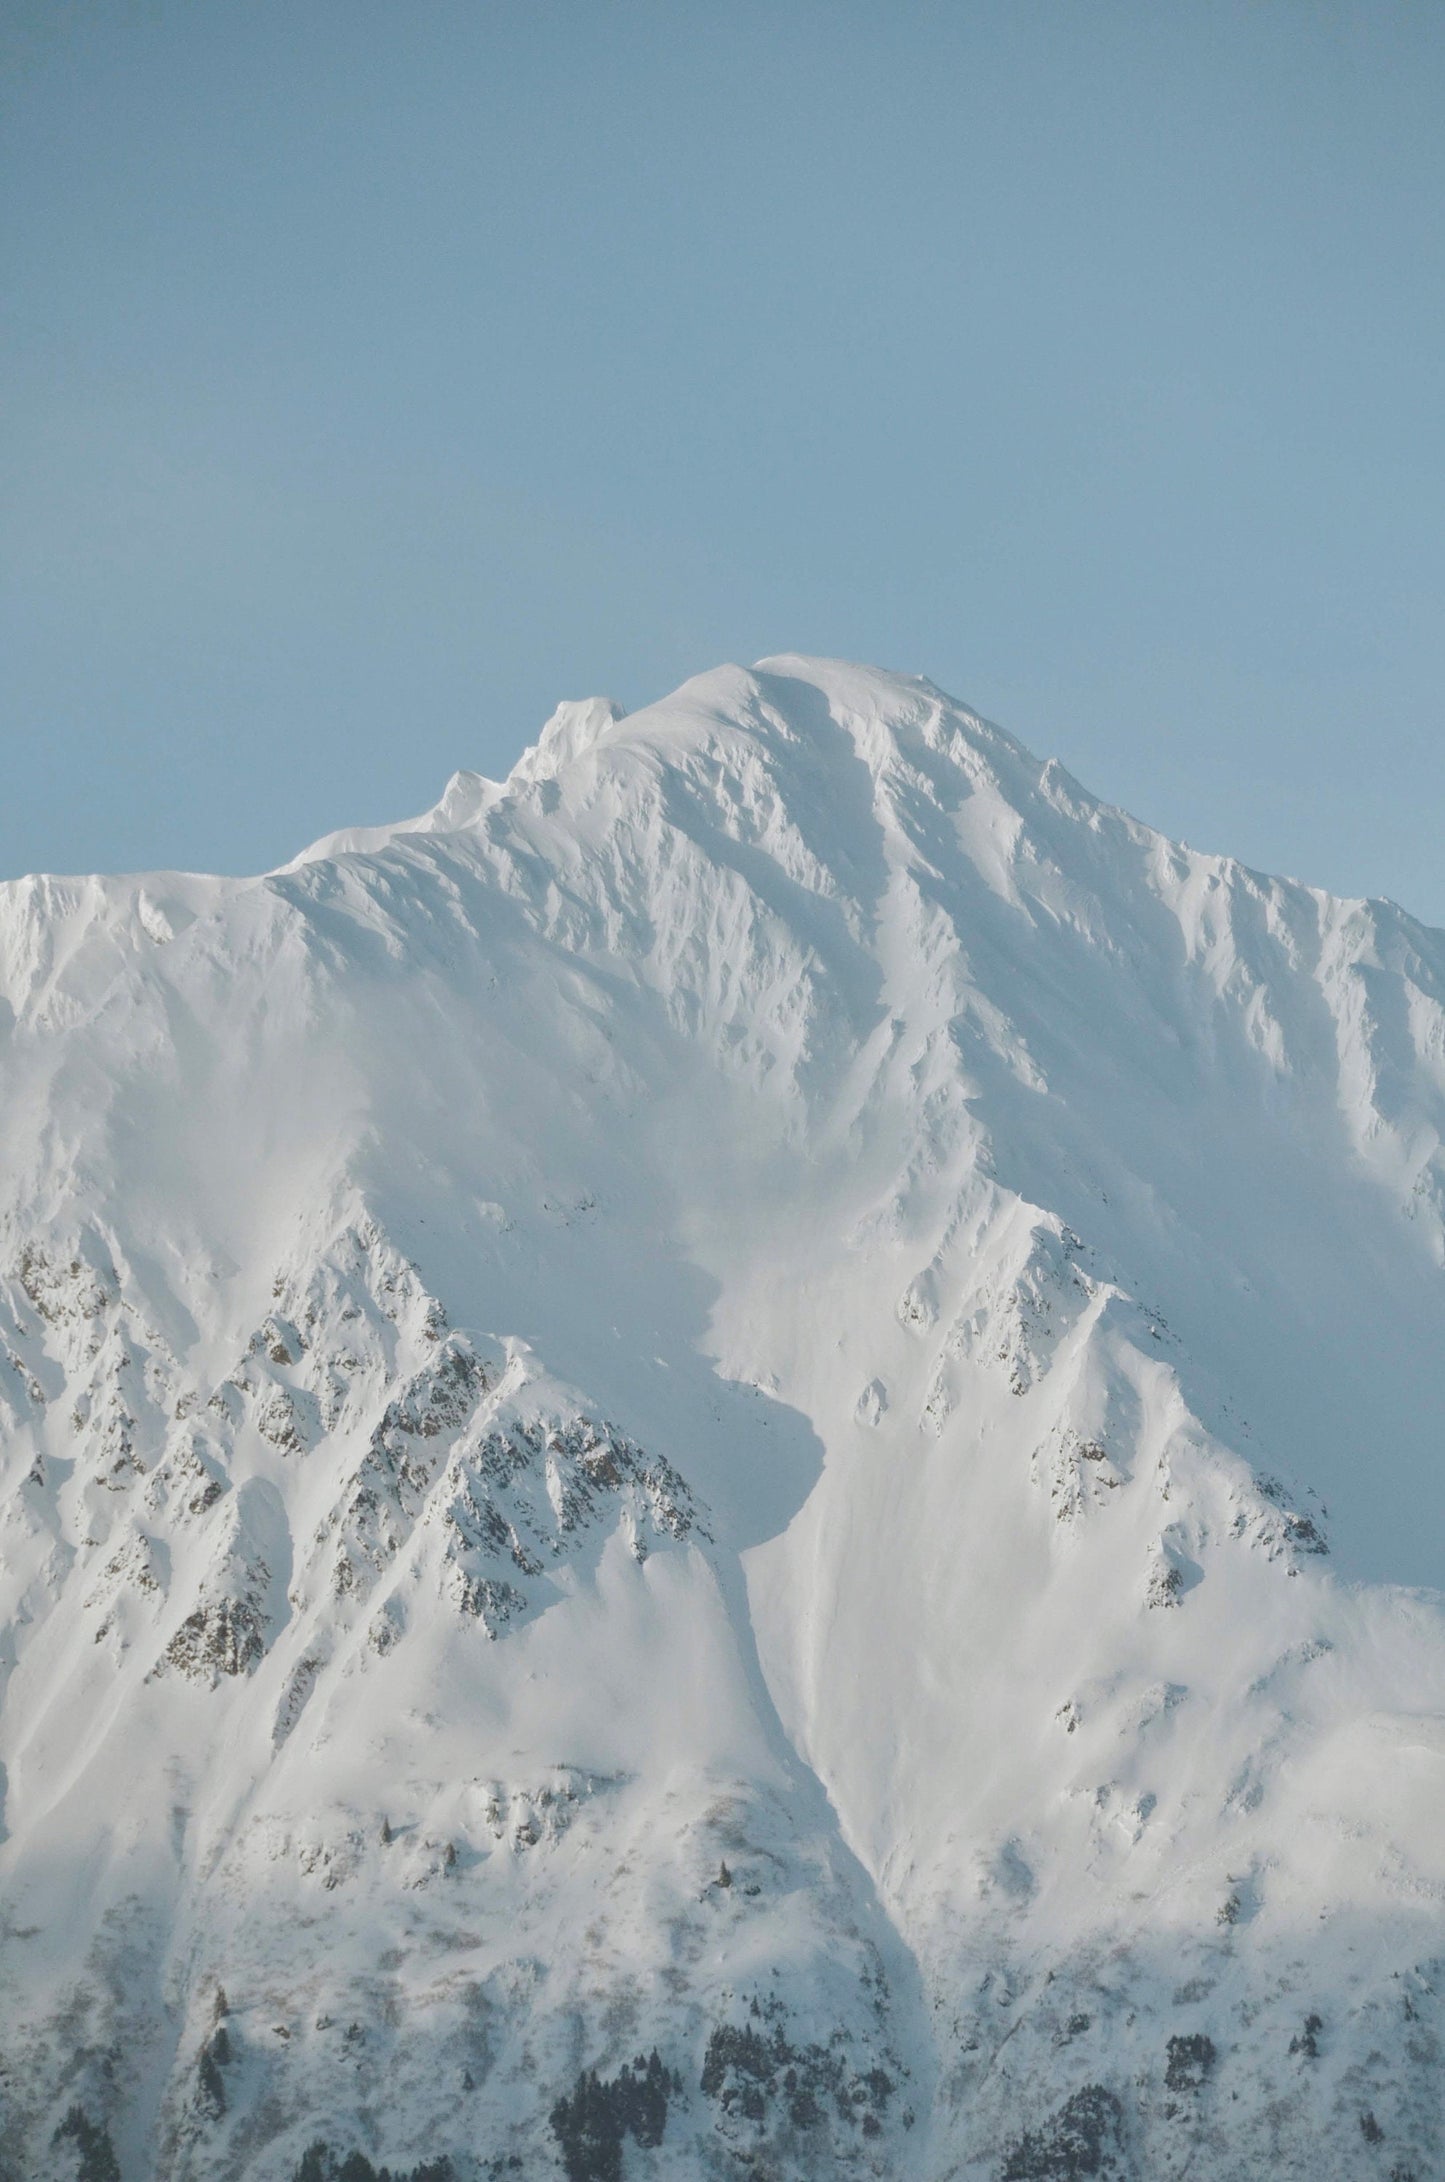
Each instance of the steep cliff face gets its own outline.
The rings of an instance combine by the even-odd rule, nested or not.
[[[423,820],[332,838],[266,879],[25,880],[0,891],[0,1894],[0,2173],[191,2182],[367,2175],[766,2176],[1430,2176],[1445,2158],[1438,2093],[1445,1944],[1445,1457],[1445,940],[1384,903],[1346,903],[1166,843],[922,682],[791,657],[707,675],[632,718],[601,701],[563,707],[505,784],[460,774]]]

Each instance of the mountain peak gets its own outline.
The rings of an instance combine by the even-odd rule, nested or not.
[[[6,893],[0,1199],[0,1888],[11,1919],[0,1999],[0,2172],[152,2182],[277,2182],[354,2172],[710,2175],[746,2165],[788,2181],[1210,2171],[1353,2182],[1363,2158],[1439,2173],[1445,1691],[1442,1272],[1445,1261],[1445,938],[1168,843],[919,678],[785,654],[713,670],[630,716],[604,698],[562,704],[504,783],[462,772],[417,820],[334,835],[267,879],[34,882]]]

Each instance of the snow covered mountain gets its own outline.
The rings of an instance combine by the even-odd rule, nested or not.
[[[0,2173],[10,2182],[364,2182],[371,2174],[620,2182],[881,2175],[914,2181],[1439,2176],[1445,1921],[1445,939],[1386,903],[1347,902],[1169,844],[921,681],[791,656],[705,675],[633,717],[602,701],[562,706],[504,784],[461,773],[422,820],[332,837],[267,878],[28,879],[0,889]]]

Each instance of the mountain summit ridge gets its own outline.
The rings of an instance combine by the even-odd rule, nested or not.
[[[0,891],[6,1169],[0,1181],[0,1876],[9,1905],[0,2174],[70,2176],[103,2140],[125,2182],[291,2182],[312,2142],[406,2172],[445,2157],[461,2182],[523,2166],[585,2182],[750,2172],[1031,2178],[1181,2174],[1422,2175],[1436,2164],[1445,1867],[1431,1815],[1445,1777],[1445,1525],[1437,1421],[1445,1406],[1445,939],[1389,905],[1349,902],[1169,843],[922,680],[784,654],[698,677],[653,707],[565,704],[503,783],[461,773],[421,819],[330,836],[268,876],[19,882]]]

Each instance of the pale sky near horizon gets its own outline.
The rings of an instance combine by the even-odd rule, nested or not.
[[[1256,0],[658,5],[260,0],[9,0],[0,38],[0,878],[36,868],[266,868],[325,831],[424,808],[458,765],[504,773],[559,697],[605,692],[635,707],[708,665],[793,648],[924,672],[1156,826],[1342,892],[1384,892],[1444,926],[1445,434],[1445,6]]]

